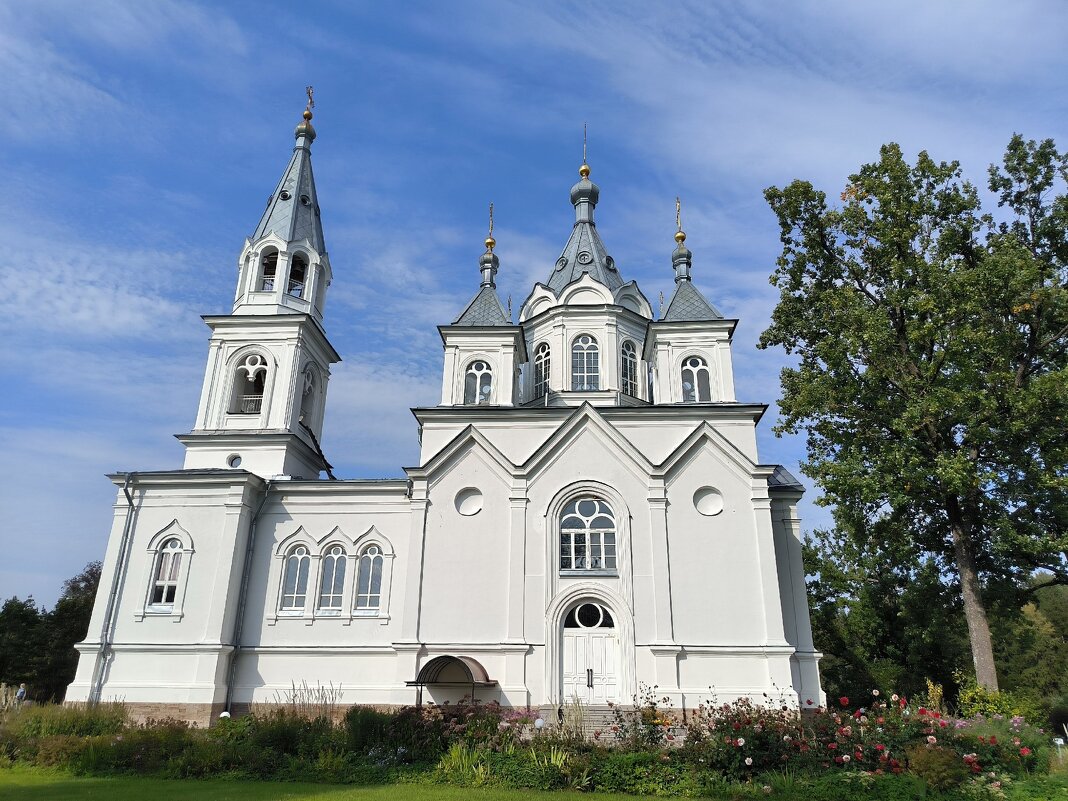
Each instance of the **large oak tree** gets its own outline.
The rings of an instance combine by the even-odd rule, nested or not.
[[[924,152],[910,165],[895,144],[883,146],[879,160],[851,176],[838,205],[804,180],[764,193],[780,224],[783,250],[772,278],[782,294],[760,346],[782,345],[798,364],[783,370],[780,432],[807,431],[808,457],[803,471],[818,482],[843,531],[910,549],[958,580],[978,682],[989,689],[998,689],[985,596],[993,586],[1023,586],[1035,571],[1046,571],[1057,581],[1068,584],[1068,199],[1065,194],[1068,160],[1050,140],[1038,143],[1014,136],[1000,166],[990,168],[989,186],[998,200],[1000,220],[982,211],[979,192],[962,178],[958,163],[937,163]]]

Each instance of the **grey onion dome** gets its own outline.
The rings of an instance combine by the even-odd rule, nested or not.
[[[306,137],[309,143],[313,141],[316,137],[316,133],[311,123],[312,116],[312,112],[306,109],[303,113],[303,121],[296,126],[295,131],[295,138]]]
[[[497,255],[490,250],[487,250],[480,258],[479,262],[481,267],[485,267],[488,266],[494,268],[499,267],[499,259]]]
[[[570,196],[571,202],[574,206],[583,201],[587,201],[595,205],[599,199],[599,188],[596,184],[589,180],[589,167],[584,163],[580,169],[581,180],[572,186]]]

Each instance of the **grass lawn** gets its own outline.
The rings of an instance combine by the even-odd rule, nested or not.
[[[589,795],[571,792],[541,792],[501,789],[487,789],[405,784],[365,787],[317,784],[248,781],[244,780],[170,780],[132,777],[90,778],[33,768],[16,767],[0,770],[0,798],[4,801],[81,801],[86,798],[107,801],[261,801],[406,801],[517,801],[521,799],[538,799],[556,801],[572,801],[581,796],[589,800]],[[635,796],[598,794],[597,799],[634,801]]]

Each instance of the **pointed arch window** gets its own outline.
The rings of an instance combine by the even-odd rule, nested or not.
[[[599,374],[599,349],[597,341],[592,336],[585,334],[576,338],[572,345],[572,391],[596,391],[600,389]]]
[[[310,556],[308,548],[303,545],[298,545],[291,549],[285,560],[280,608],[284,611],[303,611],[306,604],[308,580],[310,568]]]
[[[371,544],[364,549],[359,558],[355,607],[357,613],[363,613],[368,614],[377,613],[381,607],[382,589],[382,575],[384,558],[380,547],[376,544]]]
[[[299,298],[303,296],[308,266],[307,260],[300,254],[295,254],[291,260],[289,278],[287,285],[287,294]]]
[[[177,538],[172,538],[163,543],[157,558],[157,562],[151,594],[150,604],[154,606],[164,606],[171,607],[175,603],[183,553],[182,544]]]
[[[465,376],[464,404],[486,404],[490,402],[492,389],[492,369],[488,362],[481,360],[477,360],[470,363],[466,369]]]
[[[617,567],[616,548],[616,524],[611,507],[604,499],[594,496],[584,496],[570,502],[562,510],[560,520],[560,572],[592,571],[614,573]]]
[[[683,396],[683,402],[711,402],[710,373],[706,360],[699,356],[690,356],[684,360],[681,373]]]
[[[340,612],[343,606],[343,596],[347,556],[342,545],[333,545],[327,551],[322,560],[318,606],[320,610]]]
[[[257,288],[261,291],[274,291],[277,275],[278,251],[273,249],[264,253],[261,259],[260,275]]]
[[[534,362],[533,399],[541,398],[548,394],[549,386],[549,375],[551,363],[550,348],[548,342],[542,342],[536,348]]]
[[[621,349],[621,386],[623,394],[638,396],[638,363],[635,345],[632,341],[628,340],[623,342]]]
[[[257,414],[261,412],[268,367],[267,362],[263,355],[256,353],[252,353],[245,356],[239,363],[235,371],[231,401],[229,410],[231,414]]]
[[[315,368],[310,363],[305,369],[302,376],[302,391],[300,411],[300,421],[309,427],[314,427],[314,418],[318,379]]]

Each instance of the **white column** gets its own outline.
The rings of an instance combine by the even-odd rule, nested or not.
[[[527,490],[525,481],[520,481],[512,487],[509,498],[510,506],[510,518],[508,548],[508,556],[507,641],[515,643],[525,642],[524,622],[525,618],[526,550]]]
[[[764,613],[766,645],[786,645],[782,614],[782,607],[779,589],[771,514],[771,501],[767,494],[767,482],[765,476],[759,475],[753,477],[752,500],[756,537],[757,573]]]

